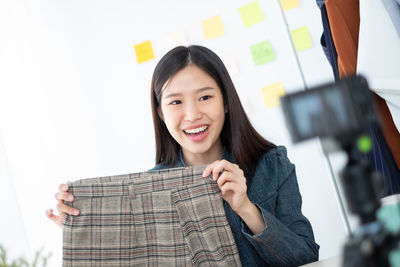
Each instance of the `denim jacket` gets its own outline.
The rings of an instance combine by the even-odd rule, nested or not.
[[[266,226],[262,232],[254,236],[239,216],[231,209],[228,203],[224,201],[225,212],[237,245],[241,261],[243,266],[297,266],[318,260],[319,245],[315,243],[312,228],[310,223],[301,211],[302,201],[297,182],[295,171],[295,166],[289,161],[285,147],[280,146],[271,150],[262,156],[258,164],[254,175],[251,179],[247,179],[247,193],[249,198],[260,210],[263,216]],[[179,162],[173,166],[156,165],[152,170],[156,170],[174,167],[185,167],[181,153]],[[223,157],[227,160],[233,162],[232,156],[225,152]]]

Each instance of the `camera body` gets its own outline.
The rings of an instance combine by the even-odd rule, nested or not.
[[[378,123],[378,118],[376,114],[374,103],[366,80],[360,76],[356,76],[344,80],[340,80],[335,83],[330,83],[307,90],[294,93],[281,98],[281,104],[292,140],[296,143],[313,137],[330,138],[336,139],[339,143],[346,144],[354,137],[363,132],[369,125]]]

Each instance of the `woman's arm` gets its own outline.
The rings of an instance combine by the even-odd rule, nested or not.
[[[277,150],[277,159],[275,163],[277,170],[277,177],[268,177],[269,178],[278,179],[276,196],[257,205],[267,226],[258,234],[254,234],[246,221],[242,220],[242,232],[263,259],[270,264],[276,266],[297,266],[318,260],[318,255],[319,247],[315,242],[311,225],[305,216],[301,212],[302,201],[298,186],[294,165],[286,158],[286,151],[282,148]],[[270,210],[272,205],[275,210]],[[267,179],[267,176],[262,178]]]

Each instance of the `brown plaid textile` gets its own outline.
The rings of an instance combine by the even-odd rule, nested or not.
[[[66,216],[63,228],[63,267],[78,266],[241,266],[238,251],[229,225],[226,218],[220,191],[216,182],[206,178],[202,178],[203,167],[188,167],[107,177],[85,179],[69,183],[70,191],[75,197],[74,203],[67,203],[81,210],[80,216]]]

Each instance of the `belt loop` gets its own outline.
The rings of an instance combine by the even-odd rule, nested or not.
[[[129,183],[128,186],[129,197],[131,198],[135,198],[135,196],[134,183]]]

